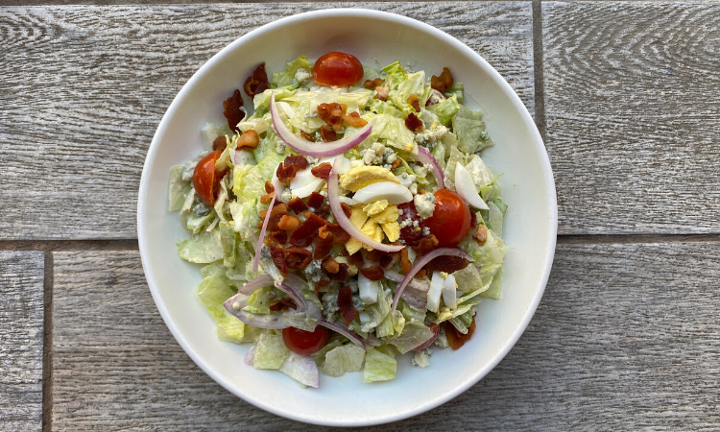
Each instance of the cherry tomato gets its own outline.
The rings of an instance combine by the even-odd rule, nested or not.
[[[320,57],[315,63],[313,67],[313,77],[316,82],[322,85],[335,86],[348,86],[357,82],[362,79],[364,73],[362,65],[358,59],[352,55],[340,52],[330,52]]]
[[[199,161],[195,168],[193,175],[193,185],[197,194],[208,205],[213,206],[215,201],[215,195],[218,176],[215,169],[215,163],[222,153],[223,152],[219,150],[209,154]]]
[[[471,216],[469,208],[462,198],[453,192],[447,189],[440,189],[434,193],[437,202],[432,216],[425,221],[424,225],[428,227],[433,235],[438,239],[439,247],[455,247],[466,237],[470,229]]]
[[[316,352],[326,345],[328,337],[328,332],[324,329],[318,326],[315,331],[311,332],[292,327],[289,327],[282,330],[283,341],[290,350],[300,355],[309,355]]]

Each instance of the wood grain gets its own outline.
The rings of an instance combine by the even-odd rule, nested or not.
[[[40,431],[42,420],[42,377],[43,355],[43,304],[44,256],[42,252],[21,252],[1,251],[0,256],[0,431]]]
[[[539,310],[519,343],[489,376],[458,398],[430,412],[406,421],[369,429],[381,431],[429,430],[677,430],[717,430],[720,425],[717,388],[720,384],[720,322],[716,319],[720,306],[720,243],[559,245],[551,279]],[[55,252],[54,337],[54,430],[289,430],[312,431],[322,428],[303,425],[265,413],[232,396],[204,375],[182,351],[164,326],[146,287],[137,251]]]
[[[543,2],[544,97],[547,125],[547,146],[557,182],[561,234],[674,233],[720,233],[720,172],[717,168],[720,155],[720,2]]]
[[[294,13],[323,8],[352,7],[352,3],[250,4],[243,5],[79,7],[0,8],[0,46],[4,47],[0,62],[0,161],[4,169],[0,173],[0,200],[5,205],[0,216],[0,239],[119,239],[136,237],[136,198],[144,157],[159,120],[178,90],[205,61],[227,44],[258,26]],[[528,2],[466,2],[462,3],[365,3],[363,7],[392,11],[424,21],[452,34],[488,59],[506,77],[533,113],[532,9]]]

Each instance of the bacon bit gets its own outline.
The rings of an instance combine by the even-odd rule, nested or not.
[[[416,231],[414,226],[411,223],[410,225],[400,229],[400,238],[408,245],[413,245],[414,243],[422,238],[422,229]],[[420,216],[418,216],[416,208],[413,201],[412,201],[398,205],[398,211],[402,210],[402,219],[406,219],[408,218],[413,222],[418,221],[419,224],[422,220]]]
[[[278,269],[282,274],[287,274],[287,266],[285,260],[285,258],[282,247],[278,244],[271,241],[268,245],[270,249],[271,255],[274,263]]]
[[[296,170],[294,166],[287,167],[282,163],[280,163],[276,171],[277,176],[279,181],[288,185],[294,178],[296,174]]]
[[[348,265],[344,263],[340,263],[338,272],[337,272],[333,274],[326,273],[331,280],[340,281],[345,281],[348,275]]]
[[[396,159],[391,165],[391,170],[395,170],[397,168],[401,165],[401,161],[400,159]]]
[[[340,265],[332,256],[328,256],[324,258],[322,262],[321,267],[326,273],[333,274],[337,273],[340,269]]]
[[[283,245],[287,243],[287,239],[288,237],[286,232],[284,231],[271,231],[273,232],[268,232],[266,235],[266,239],[271,242],[273,241],[281,245]]]
[[[362,267],[364,264],[364,260],[361,252],[359,251],[352,255],[348,254],[347,250],[343,248],[343,254],[347,259],[349,264],[356,265],[354,266]]]
[[[456,350],[460,348],[464,345],[466,341],[470,339],[474,331],[476,326],[475,321],[473,316],[471,324],[468,328],[467,334],[463,334],[458,331],[453,325],[448,322],[445,322],[445,331],[448,341],[448,343],[453,350]]]
[[[321,280],[315,283],[314,290],[315,294],[318,295],[320,289],[326,286],[330,283],[330,281],[326,279],[321,279]]]
[[[274,303],[269,306],[270,311],[282,311],[290,309],[296,309],[296,304],[290,297],[286,296]]]
[[[290,200],[287,205],[292,210],[297,214],[299,214],[303,212],[308,209],[307,205],[298,197],[295,197]]]
[[[385,83],[385,80],[378,78],[371,80],[366,80],[363,85],[367,89],[374,89],[379,86]]]
[[[279,230],[278,223],[281,219],[283,215],[287,215],[288,213],[286,205],[281,203],[281,204],[274,206],[271,211],[271,215],[268,224],[268,230],[275,231]],[[268,211],[264,211],[266,216],[267,212]],[[260,216],[263,218],[264,220],[264,216]]]
[[[412,268],[412,263],[409,259],[409,254],[407,248],[403,248],[400,252],[400,256],[401,268],[402,273],[405,274],[409,273]]]
[[[339,289],[337,303],[346,325],[353,321],[357,317],[358,313],[353,304],[352,299],[352,289],[348,286],[344,286]]]
[[[368,122],[360,117],[359,113],[355,112],[351,112],[353,113],[343,115],[343,120],[349,125],[357,128],[362,127],[368,124]]]
[[[347,204],[343,202],[341,202],[341,207],[345,216],[349,218],[351,216],[352,212],[352,208]]]
[[[274,187],[270,181],[266,181],[264,186],[266,193],[270,194],[270,193],[274,192],[275,188]]]
[[[227,144],[227,140],[225,136],[218,136],[213,142],[212,146],[212,150],[214,151],[223,150],[225,149]]]
[[[240,92],[237,88],[233,93],[232,96],[223,102],[224,114],[225,117],[231,130],[238,132],[237,124],[245,117],[245,112],[240,109],[243,105],[243,100]]]
[[[313,168],[311,170],[312,175],[319,178],[326,180],[329,178],[330,172],[332,169],[332,165],[327,162],[320,164]]]
[[[360,269],[360,273],[368,279],[374,281],[381,280],[384,276],[384,270],[380,266],[376,265],[369,267]]]
[[[420,112],[421,111],[419,103],[419,98],[414,94],[412,94],[408,97],[407,102],[410,106],[411,105],[416,112]]]
[[[350,240],[351,236],[341,227],[337,224],[332,224],[328,223],[327,228],[333,233],[334,239],[334,244],[345,244]]]
[[[387,101],[387,100],[389,93],[389,87],[380,86],[376,88],[375,89],[375,98],[381,101]]]
[[[309,219],[304,222],[290,235],[289,242],[292,246],[301,247],[306,247],[310,245],[322,224],[313,219]]]
[[[443,71],[439,77],[433,75],[431,78],[431,87],[439,92],[443,93],[452,86],[454,80],[453,79],[450,71],[447,67],[443,67]]]
[[[262,203],[269,203],[274,195],[274,193],[272,192],[265,195],[261,196],[260,201]]]
[[[330,214],[331,210],[328,204],[324,204],[318,209],[317,209],[315,213],[319,216],[323,218],[327,218]]]
[[[477,224],[477,217],[475,213],[471,211],[470,214],[470,228],[472,229],[476,228]]]
[[[296,229],[300,224],[300,220],[296,217],[288,215],[283,215],[278,223],[278,229],[285,231],[291,231]]]
[[[386,255],[386,252],[381,251],[377,250],[373,250],[368,253],[367,254],[365,258],[366,258],[370,261],[377,262],[379,262],[382,257],[382,256]]]
[[[428,235],[420,240],[414,245],[413,244],[413,248],[420,256],[424,255],[437,248],[439,242],[437,238],[432,234]]]
[[[440,256],[430,261],[425,267],[425,269],[435,271],[440,271],[450,273],[463,269],[467,267],[470,261],[460,257],[448,256]]]
[[[424,126],[422,122],[415,114],[412,113],[411,112],[405,120],[405,124],[408,129],[414,132],[421,132],[424,128]]]
[[[300,155],[288,155],[285,159],[278,167],[276,173],[279,181],[283,183],[289,183],[295,176],[298,171],[307,168],[308,163],[304,156]]]
[[[329,253],[334,243],[334,236],[332,232],[328,230],[327,224],[319,228],[313,256],[314,259],[324,259]]]
[[[240,150],[244,148],[248,148],[253,149],[257,147],[259,143],[259,138],[257,132],[253,130],[247,130],[238,138],[236,150]]]
[[[421,279],[425,279],[427,276],[427,270],[423,269],[422,269],[416,273],[416,274],[415,278]]]
[[[251,76],[247,78],[244,84],[244,90],[246,94],[252,98],[256,95],[261,93],[270,87],[268,80],[267,74],[265,70],[265,63],[263,62],[256,68]]]
[[[323,203],[325,198],[322,194],[315,192],[313,192],[307,199],[307,204],[308,206],[316,209],[320,207]]]
[[[336,103],[324,103],[317,106],[318,115],[322,120],[326,122],[328,126],[337,131],[343,127],[343,117],[346,113],[347,105]]]
[[[325,142],[329,142],[336,141],[337,139],[337,135],[334,129],[328,129],[323,125],[320,129],[322,141]]]
[[[476,233],[473,234],[473,239],[475,239],[480,246],[484,245],[487,239],[487,228],[483,225],[478,225]]]
[[[308,164],[307,160],[304,156],[300,155],[288,155],[282,163],[286,166],[294,166],[299,170],[303,170],[307,168]]]
[[[306,267],[312,260],[311,254],[307,249],[296,247],[291,247],[283,249],[286,254],[285,259],[288,268],[297,269],[302,269]]]
[[[391,265],[394,261],[394,257],[390,254],[385,254],[387,255],[384,255],[380,258],[379,263],[381,267],[386,268]]]
[[[315,140],[314,138],[304,131],[300,130],[302,131],[300,133],[303,138],[309,141],[314,142]]]

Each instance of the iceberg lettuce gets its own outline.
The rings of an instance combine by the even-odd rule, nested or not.
[[[220,232],[217,230],[210,232],[203,231],[198,234],[194,234],[190,239],[182,240],[177,243],[178,251],[178,255],[184,260],[194,263],[201,263],[205,264],[214,262],[223,259],[223,250]]]
[[[271,87],[276,88],[288,86],[297,83],[295,77],[298,70],[303,69],[308,72],[311,72],[312,68],[306,56],[300,56],[294,61],[286,63],[285,69],[281,72],[274,73],[270,81]]]
[[[397,362],[393,355],[384,352],[377,348],[370,348],[365,355],[365,366],[363,374],[363,382],[387,381],[395,378],[397,367]]]
[[[232,315],[224,308],[223,303],[229,298],[236,294],[237,290],[227,279],[222,272],[222,266],[214,263],[203,268],[203,274],[204,278],[201,282],[198,288],[198,295],[217,325],[217,335],[220,340],[236,343],[245,342],[245,324],[236,317]]]
[[[186,169],[185,165],[179,165],[171,168],[170,174],[168,194],[169,198],[169,212],[181,210],[189,192],[192,188],[191,182],[182,180],[182,176]]]
[[[481,119],[480,111],[476,112],[470,110],[464,106],[460,106],[460,109],[452,120],[453,131],[457,136],[458,143],[457,145],[460,150],[469,154],[475,153],[493,145],[485,130],[485,124]]]
[[[361,370],[365,355],[365,350],[353,344],[347,344],[335,348],[326,353],[325,362],[323,366],[323,372],[329,376],[338,377],[350,372],[358,372]]]
[[[254,367],[257,369],[279,369],[290,353],[289,349],[285,345],[283,341],[282,336],[273,334],[261,334],[259,339],[256,345],[256,349],[254,359]]]
[[[460,108],[457,98],[454,94],[452,97],[436,104],[425,107],[428,111],[436,115],[441,124],[448,126],[453,118],[458,112]]]

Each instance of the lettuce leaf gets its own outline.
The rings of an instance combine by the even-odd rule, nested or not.
[[[485,130],[485,123],[480,120],[481,116],[480,112],[474,112],[461,105],[459,110],[452,121],[453,131],[457,136],[458,144],[458,148],[464,152],[471,154],[482,150],[485,148],[493,145]]]
[[[428,327],[423,324],[415,323],[407,323],[405,326],[405,330],[402,335],[390,340],[389,343],[396,347],[400,353],[404,354],[417,347],[428,340],[433,336],[433,332]]]
[[[178,255],[184,260],[194,263],[201,263],[205,264],[214,262],[223,259],[223,250],[220,233],[217,229],[209,233],[205,231],[193,235],[190,239],[182,240],[177,243],[178,251]]]
[[[281,72],[273,73],[270,83],[273,88],[284,87],[297,83],[295,76],[299,69],[303,69],[309,72],[313,69],[306,56],[300,56],[294,61],[286,63],[286,68]]]
[[[387,354],[376,348],[370,348],[365,355],[365,366],[363,376],[364,382],[387,381],[395,378],[397,367],[397,361],[392,355]]]
[[[184,165],[179,165],[171,168],[170,174],[168,194],[169,198],[169,211],[177,211],[182,208],[188,193],[192,190],[192,185],[190,181],[182,181],[182,175],[186,168]]]
[[[283,342],[282,336],[273,334],[261,334],[257,343],[254,361],[254,367],[257,369],[279,369],[282,365],[284,361],[288,356],[290,352]]]
[[[448,126],[453,118],[458,112],[460,108],[456,95],[453,95],[452,97],[436,104],[425,107],[428,111],[436,115],[441,124]]]
[[[503,272],[501,267],[494,277],[490,286],[488,290],[480,294],[481,298],[482,297],[498,300],[501,296],[501,294],[503,283]]]
[[[218,338],[224,341],[236,343],[245,342],[245,324],[237,318],[229,313],[222,305],[225,301],[237,293],[237,289],[232,285],[229,282],[222,272],[221,267],[216,264],[207,266],[213,269],[209,272],[204,268],[204,278],[199,285],[198,290],[198,295],[217,325],[217,334]]]
[[[326,353],[325,362],[323,366],[323,372],[329,376],[338,377],[350,372],[358,372],[361,370],[365,355],[365,350],[353,344],[347,344],[335,348]]]
[[[451,146],[448,160],[444,170],[445,178],[445,187],[455,192],[455,187],[454,182],[456,165],[459,161],[464,167],[466,164],[466,157],[464,153],[460,151],[457,147]]]

